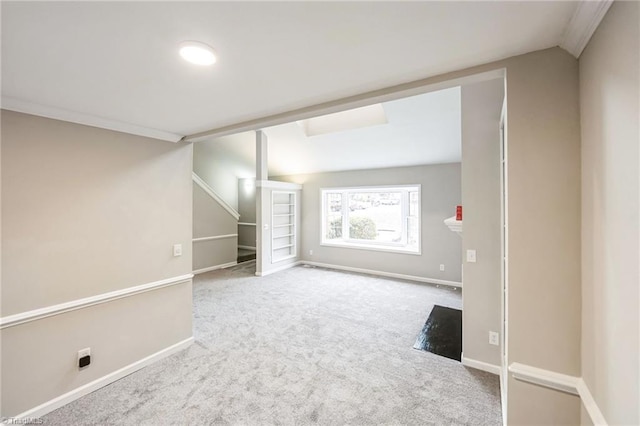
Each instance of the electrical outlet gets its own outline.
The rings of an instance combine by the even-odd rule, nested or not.
[[[440,271],[445,271],[445,266],[444,264],[440,264],[440,268],[439,266]]]
[[[90,365],[91,355],[91,349],[89,348],[84,348],[86,349],[79,350],[78,353],[78,364],[77,364],[79,369],[83,369],[89,366]]]
[[[173,247],[173,256],[176,257],[181,256],[182,254],[182,245],[180,244],[175,244]]]
[[[313,250],[309,250],[309,255],[312,256],[313,254]]]
[[[468,263],[475,263],[476,261],[476,250],[470,250],[472,249],[468,250],[467,249],[467,254],[466,259]]]
[[[499,344],[499,333],[490,331],[489,334],[489,344],[498,346]]]

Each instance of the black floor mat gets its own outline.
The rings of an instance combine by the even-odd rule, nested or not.
[[[435,305],[413,347],[414,349],[423,350],[455,360],[461,361],[462,345],[462,312],[461,310]]]

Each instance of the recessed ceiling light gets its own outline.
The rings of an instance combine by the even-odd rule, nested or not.
[[[217,60],[215,52],[211,47],[203,43],[195,41],[187,41],[180,43],[180,47],[179,52],[183,59],[193,64],[206,66],[214,64]]]

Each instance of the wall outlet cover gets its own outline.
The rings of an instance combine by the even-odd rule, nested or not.
[[[499,344],[499,333],[495,332],[489,332],[489,342],[491,345],[495,345],[498,346]]]
[[[86,348],[78,351],[77,358],[77,364],[79,369],[82,369],[87,367],[90,363],[91,350],[90,348]]]

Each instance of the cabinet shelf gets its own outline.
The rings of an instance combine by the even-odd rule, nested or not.
[[[271,214],[272,227],[271,250],[271,262],[276,263],[296,256],[296,228],[295,224],[296,220],[296,193],[292,191],[272,191],[271,205],[272,209]],[[281,228],[289,228],[283,231],[287,234],[278,235],[274,235],[273,230]]]
[[[274,247],[273,250],[279,250],[281,249],[294,247],[294,245],[293,244],[290,244],[281,246],[277,247]]]

